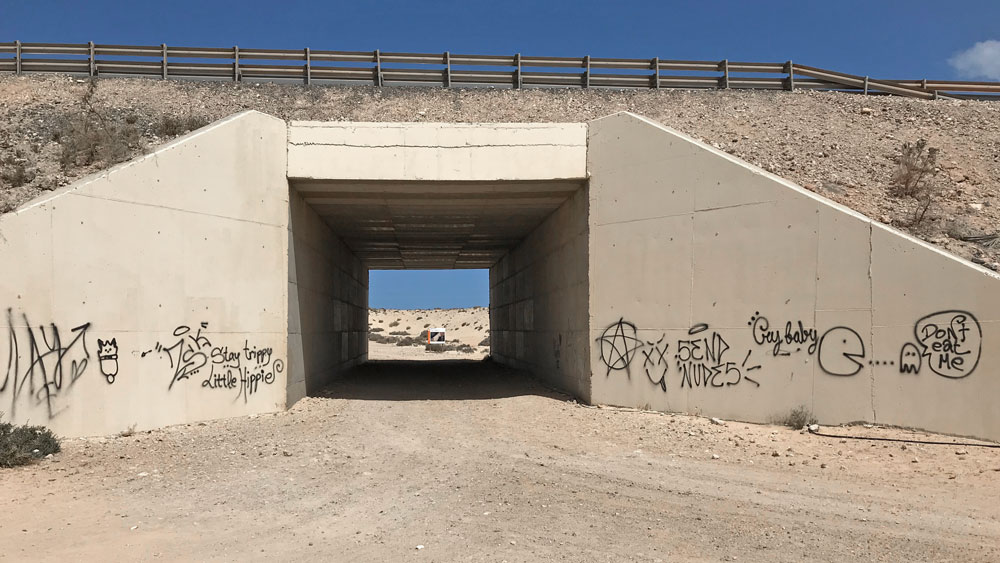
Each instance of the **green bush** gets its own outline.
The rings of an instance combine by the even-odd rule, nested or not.
[[[44,457],[49,454],[60,452],[60,446],[57,437],[47,428],[40,426],[19,426],[6,422],[0,421],[0,467],[8,468],[27,464]]]

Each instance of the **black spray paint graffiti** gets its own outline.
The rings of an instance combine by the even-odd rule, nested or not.
[[[115,337],[108,341],[97,339],[98,351],[98,356],[100,369],[109,384],[113,384],[118,373],[118,346]]]
[[[818,362],[821,369],[828,374],[840,376],[852,376],[861,371],[866,352],[863,340],[858,333],[849,327],[837,326],[826,331],[820,341],[819,346]]]
[[[760,383],[748,376],[749,372],[760,369],[760,365],[748,366],[752,352],[748,350],[741,364],[726,360],[725,355],[730,349],[729,345],[717,331],[709,331],[708,324],[697,324],[689,329],[688,335],[698,337],[677,340],[674,358],[681,380],[681,387],[724,387],[736,385],[745,380],[759,387]],[[654,341],[643,341],[638,338],[635,325],[622,319],[609,326],[597,340],[600,344],[600,358],[607,368],[608,376],[613,371],[625,371],[630,376],[630,367],[633,357],[643,356],[643,369],[649,381],[666,392],[669,363],[667,357],[669,346],[664,335]]]
[[[655,385],[659,385],[665,393],[667,389],[666,382],[666,376],[669,364],[665,357],[668,349],[668,344],[664,342],[666,337],[665,335],[656,341],[647,341],[645,348],[640,350],[644,357],[643,367],[649,381]]]
[[[246,339],[242,347],[216,346],[202,331],[208,329],[208,323],[202,322],[196,332],[192,333],[191,328],[184,325],[177,327],[172,333],[178,340],[167,346],[158,342],[153,349],[143,353],[142,358],[154,352],[167,358],[173,371],[168,390],[177,382],[196,376],[204,376],[201,383],[202,388],[235,390],[237,399],[242,397],[245,403],[263,385],[271,385],[284,370],[284,361],[273,357],[273,348],[251,346]]]
[[[921,350],[911,343],[905,344],[901,353],[900,371],[903,372],[902,354],[916,350],[920,354],[912,371],[903,373],[919,373],[922,359],[926,359],[926,366],[940,376],[955,379],[967,377],[976,369],[981,355],[982,339],[981,327],[975,316],[967,311],[952,310],[934,313],[926,316],[917,321],[914,328],[914,333]]]
[[[817,340],[818,331],[814,328],[807,328],[801,320],[793,325],[792,321],[786,321],[783,331],[772,327],[769,320],[756,311],[747,324],[751,326],[754,340],[756,344],[761,345],[768,344],[772,346],[772,356],[788,356],[794,352],[801,352],[804,346],[808,355],[812,355],[816,350],[818,345]]]
[[[619,321],[606,328],[602,335],[598,340],[600,344],[600,358],[607,368],[608,375],[613,371],[625,370],[627,374],[632,359],[637,351],[643,344],[641,340],[636,337],[637,332],[635,325],[620,318]]]
[[[0,385],[0,394],[9,390],[11,403],[10,412],[11,416],[15,415],[19,397],[25,395],[36,405],[44,404],[50,420],[60,412],[55,403],[60,393],[72,387],[85,372],[90,358],[86,345],[86,334],[91,324],[87,323],[70,329],[65,343],[59,328],[53,322],[46,326],[40,325],[36,328],[30,323],[26,314],[22,314],[23,326],[16,327],[12,310],[8,308],[7,312],[9,352],[6,373]]]
[[[720,387],[737,385],[744,379],[759,387],[760,383],[744,374],[760,368],[761,366],[746,367],[752,352],[748,350],[742,362],[738,367],[734,362],[725,360],[725,354],[731,347],[717,331],[706,332],[710,329],[707,324],[697,324],[688,331],[690,336],[706,333],[706,336],[685,340],[679,340],[677,344],[678,350],[675,356],[681,376],[681,387]]]
[[[968,311],[950,310],[927,315],[916,322],[914,332],[917,343],[904,343],[899,353],[899,374],[918,374],[923,367],[927,367],[937,374],[947,378],[958,379],[966,377],[974,371],[980,359],[982,343],[981,327],[975,316]],[[827,374],[838,376],[854,376],[863,369],[867,355],[864,340],[855,329],[845,326],[836,326],[828,330],[816,341],[817,330],[805,326],[802,321],[785,323],[784,330],[772,329],[767,318],[756,312],[748,322],[756,344],[770,346],[773,356],[788,356],[796,352],[804,351],[810,355],[817,353],[818,366]],[[868,360],[870,366],[894,366],[897,360]]]
[[[903,345],[900,353],[899,368],[900,373],[909,374],[918,374],[921,368],[922,359],[920,350],[915,344],[907,343]]]

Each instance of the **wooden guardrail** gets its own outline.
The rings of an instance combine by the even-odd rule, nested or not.
[[[435,85],[447,87],[567,87],[600,88],[764,89],[781,90],[809,89],[850,91],[867,94],[878,93],[928,99],[943,97],[1000,97],[1000,82],[968,82],[925,80],[882,80],[796,64],[791,61],[771,63],[723,61],[695,61],[582,57],[548,57],[513,55],[469,55],[446,53],[401,53],[336,51],[303,49],[296,50],[118,45],[28,43],[16,42],[0,43],[0,74],[62,73],[89,76],[140,76],[182,79],[319,82],[385,85]]]

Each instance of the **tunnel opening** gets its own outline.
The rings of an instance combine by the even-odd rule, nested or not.
[[[350,368],[370,362],[414,359],[413,354],[401,354],[403,347],[412,348],[427,360],[451,360],[456,358],[485,360],[544,376],[567,370],[565,348],[585,349],[573,339],[586,338],[586,182],[580,180],[464,182],[415,182],[303,180],[290,182],[290,271],[296,274],[290,288],[290,310],[298,311],[298,318],[289,321],[289,348],[300,347],[302,374],[291,373],[302,382],[299,393],[315,393]],[[370,301],[381,277],[444,271],[481,272],[482,309],[464,307],[448,310],[436,305],[405,312]],[[426,342],[434,329],[444,329],[444,343]],[[584,378],[583,371],[571,361],[575,377]]]
[[[489,355],[489,272],[485,269],[443,270],[369,270],[368,361],[387,360],[403,360],[426,361],[463,359],[480,361]]]
[[[481,321],[482,333],[489,332],[489,358],[498,365],[524,370],[585,399],[589,394],[589,328],[587,127],[582,124],[346,123],[292,122],[288,128],[289,241],[288,404],[325,386],[350,369],[373,360],[369,342],[371,280],[378,272],[404,270],[488,270],[488,327]],[[419,336],[424,329],[444,328],[447,341],[449,326],[415,319],[407,326]]]

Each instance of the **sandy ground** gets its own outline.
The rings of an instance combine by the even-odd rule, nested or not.
[[[485,362],[373,362],[339,380],[320,396],[303,399],[290,412],[172,427],[131,436],[67,440],[63,452],[36,465],[0,472],[0,561],[679,561],[1000,561],[999,450],[958,445],[938,446],[819,437],[787,428],[729,422],[722,426],[698,417],[583,407],[520,373]],[[896,430],[858,427],[829,430],[882,437],[919,436]]]

